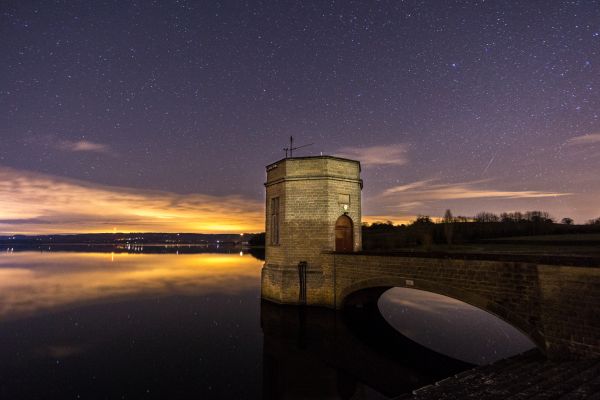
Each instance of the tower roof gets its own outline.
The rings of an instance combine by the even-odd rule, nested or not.
[[[295,157],[291,157],[283,158],[266,166],[268,171],[271,167],[286,161],[300,160],[323,159],[329,159],[350,162],[357,163],[359,167],[359,171],[361,171],[361,166],[360,161],[346,158],[328,155],[321,155],[319,156],[313,156]]]

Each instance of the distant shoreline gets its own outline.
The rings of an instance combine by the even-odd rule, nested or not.
[[[0,235],[0,244],[9,245],[23,244],[30,245],[88,245],[92,244],[97,245],[213,245],[223,245],[227,244],[236,245],[246,245],[256,234],[252,233],[232,234],[175,233],[146,233],[134,232],[132,233],[101,233],[77,234],[33,235]]]

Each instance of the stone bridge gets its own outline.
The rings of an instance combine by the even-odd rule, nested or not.
[[[569,353],[587,356],[600,356],[600,269],[568,265],[568,258],[563,261],[566,265],[551,265],[509,260],[484,260],[485,256],[472,255],[470,259],[364,255],[358,254],[330,254],[325,257],[323,267],[332,271],[333,283],[329,305],[338,308],[351,301],[358,301],[362,295],[368,296],[373,292],[377,297],[381,290],[396,286],[415,288],[448,296],[480,308],[498,316],[526,334],[550,357],[559,357]],[[571,260],[571,264],[577,264],[577,260]]]
[[[600,269],[588,266],[594,261],[575,258],[537,258],[536,262],[528,261],[526,256],[472,255],[456,258],[408,255],[404,254],[380,255],[361,253],[350,253],[344,254],[328,252],[322,255],[321,265],[317,268],[306,267],[306,271],[298,270],[283,281],[273,282],[265,278],[263,269],[263,285],[268,282],[285,287],[285,291],[271,291],[263,287],[263,296],[278,303],[315,305],[338,309],[350,304],[375,302],[381,293],[392,287],[405,287],[423,290],[448,296],[480,308],[499,317],[525,333],[549,358],[580,357],[600,357]]]

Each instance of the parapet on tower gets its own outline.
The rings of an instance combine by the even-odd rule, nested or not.
[[[360,177],[361,166],[358,161],[328,156],[286,158],[267,166],[266,197],[266,261],[262,273],[262,298],[280,303],[293,304],[328,304],[328,291],[322,288],[331,276],[322,265],[323,252],[351,252],[361,250],[361,197],[362,181]]]

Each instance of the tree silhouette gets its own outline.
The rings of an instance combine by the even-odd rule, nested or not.
[[[454,218],[450,210],[448,208],[445,213],[443,218],[444,228],[444,234],[446,239],[446,243],[450,245],[452,244],[453,240],[454,227],[453,222],[454,224]]]
[[[442,222],[445,223],[450,223],[454,222],[454,218],[452,214],[450,209],[447,209],[445,212]]]
[[[498,222],[501,220],[500,219],[496,214],[488,212],[481,212],[477,214],[476,214],[474,218],[475,222]]]
[[[551,223],[554,221],[553,220],[548,212],[542,211],[527,211],[524,216],[526,220],[531,222],[538,223]]]
[[[418,215],[415,221],[413,221],[412,225],[429,225],[433,224],[433,222],[429,216],[423,215]]]

